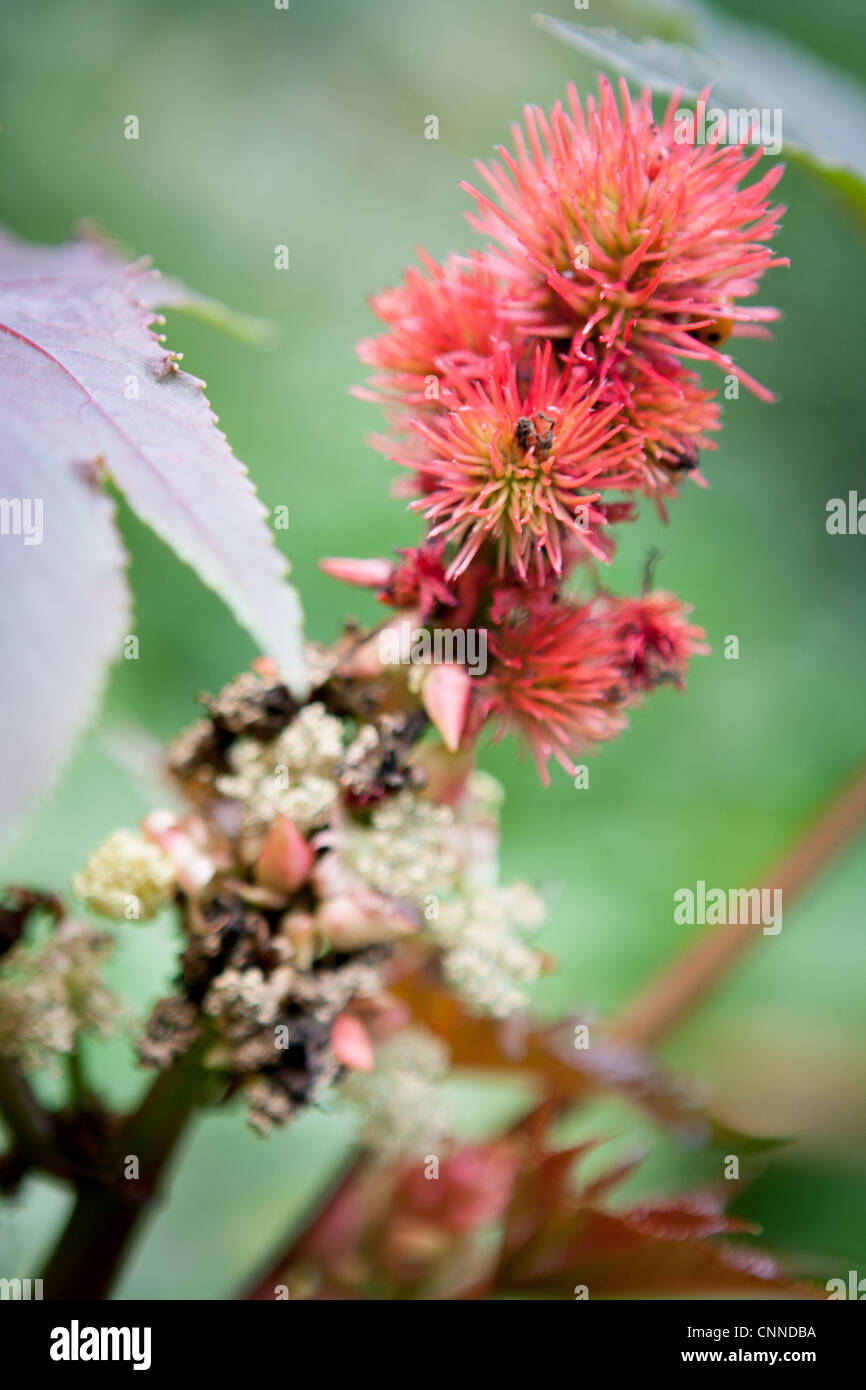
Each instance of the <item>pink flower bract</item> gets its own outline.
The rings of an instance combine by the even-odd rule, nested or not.
[[[378,370],[371,382],[372,390],[355,392],[375,400],[422,408],[438,402],[438,377],[444,369],[473,376],[483,372],[494,342],[508,339],[509,331],[505,311],[507,300],[499,280],[484,259],[452,256],[441,266],[421,250],[419,256],[424,270],[409,267],[400,286],[387,289],[370,301],[376,315],[388,325],[388,331],[358,344],[359,359]]]
[[[608,598],[607,603],[612,633],[621,644],[623,674],[631,692],[637,696],[667,681],[681,688],[691,655],[708,653],[704,630],[687,622],[691,608],[674,595],[663,590],[655,590],[634,598]]]
[[[509,564],[525,579],[531,563],[540,579],[547,570],[562,573],[564,541],[571,536],[600,560],[608,557],[598,533],[607,518],[595,505],[604,489],[636,488],[640,480],[634,462],[635,443],[618,438],[623,424],[619,402],[603,402],[603,382],[592,383],[576,372],[556,372],[549,343],[536,351],[530,377],[523,384],[509,349],[498,347],[485,377],[477,381],[450,380],[443,390],[443,411],[432,417],[413,421],[418,443],[414,452],[395,451],[391,456],[420,473],[424,495],[411,504],[430,524],[430,538],[445,537],[458,547],[447,576],[462,574],[486,544],[495,552],[500,575]]]
[[[660,125],[655,124],[649,90],[633,103],[624,80],[619,83],[621,111],[609,82],[600,79],[598,102],[590,95],[584,113],[574,86],[568,88],[567,106],[557,101],[549,118],[537,106],[525,109],[524,127],[513,126],[514,154],[500,146],[500,162],[477,166],[497,201],[466,185],[479,209],[470,221],[499,244],[503,268],[522,276],[526,295],[534,294],[534,311],[523,319],[524,331],[567,340],[575,334],[669,363],[672,358],[703,359],[739,371],[717,347],[732,329],[777,318],[776,310],[741,306],[737,301],[754,293],[763,271],[779,263],[766,244],[777,229],[781,209],[769,206],[768,198],[783,170],[777,165],[752,184],[743,183],[764,153],[721,142],[719,133],[705,144],[690,144],[675,116],[682,93],[673,93]],[[740,371],[741,378],[762,394],[767,394]]]
[[[621,648],[602,609],[594,603],[577,606],[562,599],[546,608],[539,602],[512,608],[510,618],[488,632],[489,649],[495,659],[489,673],[480,682],[483,713],[497,723],[497,739],[514,732],[527,743],[545,785],[549,784],[547,761],[552,756],[570,773],[574,772],[573,756],[584,747],[616,736],[626,724],[620,709]]]

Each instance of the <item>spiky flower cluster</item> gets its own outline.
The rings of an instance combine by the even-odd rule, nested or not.
[[[634,517],[636,499],[648,495],[661,510],[686,476],[702,483],[697,458],[719,426],[718,404],[689,363],[710,364],[769,399],[721,347],[729,336],[759,336],[777,311],[746,305],[766,269],[782,263],[768,248],[781,210],[768,202],[781,167],[747,183],[763,152],[725,141],[721,129],[705,144],[692,144],[678,125],[678,92],[656,124],[648,91],[634,101],[621,81],[620,101],[602,78],[598,96],[581,105],[574,87],[549,115],[531,106],[496,162],[478,167],[489,192],[466,186],[476,204],[470,222],[492,241],[484,251],[438,264],[425,254],[399,285],[372,300],[386,331],[360,344],[359,356],[375,370],[364,396],[384,404],[390,428],[375,444],[408,471],[399,488],[427,526],[421,545],[392,562],[333,560],[323,566],[334,576],[377,588],[382,601],[431,628],[476,628],[488,634],[491,662],[475,680],[441,682],[423,703],[448,742],[469,744],[486,719],[524,736],[545,779],[550,756],[570,770],[577,752],[620,731],[625,709],[661,681],[681,684],[691,653],[705,649],[682,604],[665,592],[621,599],[604,593],[590,566],[613,556],[612,526]],[[564,580],[590,578],[592,597],[579,600],[563,588]]]
[[[392,1153],[435,1142],[448,1125],[435,1086],[447,1062],[436,1039],[415,1028],[399,990],[409,975],[447,986],[467,1011],[501,1020],[521,1012],[546,959],[531,943],[543,910],[529,885],[501,886],[498,871],[498,786],[474,768],[472,745],[484,727],[524,739],[545,781],[550,758],[572,773],[576,754],[619,733],[630,708],[661,683],[682,684],[692,653],[707,650],[683,603],[661,589],[626,598],[605,591],[593,567],[613,556],[612,527],[635,516],[636,499],[673,497],[718,423],[717,405],[687,363],[701,360],[748,380],[720,350],[721,340],[774,316],[743,304],[773,260],[767,246],[778,217],[766,201],[778,173],[744,184],[758,157],[738,146],[690,145],[674,138],[675,96],[658,126],[647,93],[636,104],[604,83],[583,111],[574,92],[547,117],[531,108],[499,162],[482,171],[495,199],[476,193],[475,224],[496,242],[483,252],[408,271],[402,285],[373,300],[386,331],[359,349],[375,372],[367,392],[386,407],[390,434],[376,442],[407,471],[402,490],[426,526],[421,543],[391,559],[323,561],[332,575],[376,589],[389,617],[375,633],[349,623],[335,645],[308,649],[309,696],[299,705],[266,657],[205,704],[207,714],[174,743],[169,766],[192,809],[180,818],[165,810],[109,837],[74,881],[76,894],[99,916],[147,921],[171,902],[178,911],[185,937],[173,991],[156,1005],[138,1046],[144,1063],[164,1067],[193,1047],[225,1079],[224,1095],[244,1092],[253,1126],[266,1132],[337,1083],[367,1110],[363,1140]],[[19,942],[33,894],[0,912],[0,944],[28,975],[12,1031],[62,1051],[81,1027],[100,1027],[108,1006],[93,980],[103,938],[68,924],[29,966]]]

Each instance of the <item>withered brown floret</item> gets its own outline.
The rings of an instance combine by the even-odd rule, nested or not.
[[[401,715],[386,714],[375,723],[363,725],[337,769],[337,780],[350,802],[359,806],[370,804],[404,788],[420,788],[425,782],[423,771],[408,761],[411,750],[427,719],[423,714]]]
[[[387,947],[375,946],[356,954],[343,962],[326,967],[321,966],[313,971],[298,974],[292,988],[292,997],[305,1007],[310,1014],[321,1020],[331,1020],[354,999],[374,998],[383,988],[384,963],[388,955]]]
[[[22,934],[32,913],[41,909],[48,912],[58,920],[63,917],[63,907],[57,895],[11,886],[4,891],[0,907],[0,957],[18,941]]]
[[[139,1054],[142,1064],[162,1068],[168,1067],[175,1058],[185,1053],[200,1038],[202,1031],[198,1011],[193,1002],[178,996],[169,996],[158,1001],[151,1012],[144,1036],[139,1043]]]
[[[192,789],[188,784],[192,783],[204,791],[212,791],[214,772],[226,770],[225,749],[231,740],[227,734],[217,729],[210,719],[202,719],[180,732],[169,747],[168,762],[169,772],[181,781],[187,794],[191,794]]]
[[[187,997],[196,1003],[200,1003],[211,980],[218,975],[230,964],[239,968],[251,963],[268,948],[270,934],[267,921],[261,913],[249,909],[238,897],[218,896],[202,908],[202,917],[207,929],[190,940],[181,957],[182,979]]]
[[[267,683],[254,673],[244,672],[229,683],[215,696],[204,694],[200,698],[217,729],[226,731],[235,736],[249,736],[267,741],[277,736],[295,717],[299,707],[287,688],[281,683]]]
[[[344,954],[331,944],[322,920],[323,895],[354,892],[350,873],[347,886],[325,886],[310,875],[284,894],[270,893],[258,874],[263,841],[276,816],[290,814],[264,798],[261,825],[249,830],[250,797],[244,798],[243,769],[262,753],[261,781],[268,785],[267,759],[273,754],[274,768],[292,778],[328,780],[345,811],[360,810],[424,785],[425,773],[409,759],[428,721],[425,713],[388,710],[388,684],[357,673],[334,674],[368,634],[350,626],[329,654],[323,650],[311,700],[299,708],[286,689],[260,673],[242,673],[216,696],[202,696],[209,715],[184,732],[171,749],[170,768],[198,809],[186,832],[197,846],[204,834],[214,871],[204,888],[184,888],[186,934],[176,996],[161,1001],[153,1011],[140,1052],[144,1061],[165,1067],[205,1032],[210,1040],[207,1064],[231,1076],[228,1095],[243,1089],[252,1125],[264,1131],[291,1118],[300,1106],[311,1103],[343,1070],[331,1042],[335,1020],[356,1005],[376,1011],[385,989],[385,969],[392,947],[380,943]],[[346,728],[335,717],[354,721],[355,737],[346,748]],[[232,804],[248,815],[231,817]]]

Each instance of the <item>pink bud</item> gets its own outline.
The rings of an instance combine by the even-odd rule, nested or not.
[[[140,823],[140,829],[147,838],[162,848],[172,862],[178,882],[185,892],[195,895],[212,880],[216,867],[213,861],[196,846],[187,828],[168,810],[157,810],[148,814]]]
[[[281,892],[292,893],[304,883],[309,876],[314,860],[313,848],[290,819],[283,814],[277,814],[266,835],[255,865],[254,874],[258,883]]]
[[[336,950],[358,950],[370,945],[396,940],[417,931],[417,922],[394,901],[372,890],[361,888],[349,893],[344,893],[327,900],[322,904],[317,915],[317,927]]]
[[[254,659],[251,664],[252,669],[262,680],[269,681],[278,681],[280,678],[279,670],[275,661],[271,657],[262,655]]]
[[[425,779],[425,797],[438,804],[456,805],[464,794],[468,780],[475,766],[475,759],[472,749],[465,746],[453,754],[442,743],[424,742],[415,746],[410,761],[423,772]]]
[[[333,557],[321,559],[318,565],[323,572],[336,579],[362,587],[381,588],[387,584],[392,575],[394,566],[389,560],[376,558],[358,559]]]
[[[346,657],[340,661],[337,669],[340,675],[350,679],[365,680],[380,678],[385,670],[394,665],[401,665],[410,662],[413,634],[420,621],[420,614],[413,610],[403,610],[379,628],[365,641],[354,647]]]
[[[471,693],[471,677],[463,667],[455,664],[433,665],[424,681],[421,694],[424,708],[450,751],[455,752],[458,748],[465,724]]]
[[[372,1042],[366,1028],[358,1019],[347,1011],[335,1018],[331,1031],[330,1040],[331,1048],[338,1062],[354,1071],[371,1072],[375,1069],[375,1057]]]

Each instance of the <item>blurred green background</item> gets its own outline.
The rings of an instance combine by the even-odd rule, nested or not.
[[[550,104],[572,77],[585,89],[595,77],[583,60],[530,24],[534,4],[521,1],[292,0],[287,12],[259,2],[2,3],[0,219],[33,240],[61,241],[84,216],[198,290],[279,325],[280,346],[261,352],[174,315],[167,341],[206,382],[222,427],[270,506],[289,505],[292,528],[277,537],[291,558],[314,638],[331,639],[347,610],[370,616],[374,605],[317,573],[321,554],[378,555],[416,538],[416,524],[387,493],[393,468],[363,442],[380,417],[348,392],[362,376],[352,345],[375,327],[365,296],[397,278],[419,242],[436,256],[474,244],[458,182],[503,137],[525,101]],[[700,929],[673,925],[672,892],[701,878],[721,887],[752,884],[864,756],[864,538],[827,536],[825,502],[863,484],[863,344],[866,227],[814,176],[790,167],[781,189],[789,209],[779,245],[793,265],[766,278],[761,301],[784,308],[774,343],[739,343],[739,360],[780,396],[772,408],[748,396],[725,404],[720,448],[704,462],[711,489],[686,488],[666,529],[649,513],[624,532],[613,583],[636,591],[648,546],[662,549],[657,581],[692,601],[714,651],[695,663],[687,695],[664,691],[634,717],[631,731],[591,762],[591,789],[577,792],[563,773],[546,792],[508,744],[484,754],[484,764],[507,784],[503,873],[533,879],[551,902],[545,943],[562,964],[536,991],[549,1013],[590,1004],[602,1014],[617,1009]],[[862,844],[840,859],[688,1024],[665,1043],[664,1058],[700,1083],[726,1121],[793,1141],[764,1164],[737,1209],[765,1226],[763,1239],[823,1278],[866,1267],[863,908],[866,878]],[[251,658],[252,645],[227,612],[151,534],[124,512],[141,657],[115,667],[102,711],[51,800],[6,857],[3,879],[61,887],[107,831],[134,821],[162,792],[129,755],[132,729],[162,739],[196,716],[195,692],[216,688]],[[347,1116],[317,1114],[262,1143],[233,1111],[198,1122],[166,1204],[150,1225],[120,1285],[120,1297],[224,1298],[243,1282],[342,1160],[352,1132]],[[766,0],[723,7],[776,27],[815,53],[848,68],[866,44],[866,11],[858,1]],[[0,1214],[0,1271],[33,1275],[70,1197],[49,1181],[32,1181]],[[659,1190],[719,1173],[719,1160],[684,1154],[621,1107],[605,1106],[580,1122],[611,1138],[608,1155],[639,1132],[656,1142],[631,1191]],[[143,1011],[164,989],[171,969],[172,925],[121,929],[113,977]],[[464,1083],[454,1088],[464,1133],[479,1133],[514,1111],[514,1088]],[[128,1103],[143,1083],[120,1044],[87,1051],[93,1069],[117,1103]],[[289,245],[291,270],[274,270],[275,245]],[[740,660],[723,659],[725,635],[740,637]],[[140,140],[122,138],[126,115],[139,116]],[[427,115],[439,116],[439,140],[424,139]],[[575,18],[568,0],[550,0],[549,12]]]

